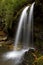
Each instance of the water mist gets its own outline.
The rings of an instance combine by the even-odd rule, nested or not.
[[[13,51],[7,52],[7,53],[3,54],[3,57],[5,61],[8,61],[10,65],[16,65],[17,64],[17,65],[22,62],[23,59],[22,58],[23,58],[23,56],[27,50],[28,51],[30,49],[30,47],[33,49],[33,47],[30,46],[29,48],[29,44],[30,44],[30,35],[31,35],[31,30],[32,30],[32,37],[33,37],[33,9],[34,9],[34,4],[35,4],[35,2],[31,5],[31,7],[28,6],[24,8],[24,9],[21,15],[20,20],[19,20],[18,28],[17,28],[17,33],[16,33],[15,42],[14,42],[14,50]],[[22,48],[20,50],[15,49],[18,48],[18,44],[20,43],[22,45]],[[29,15],[27,11],[29,9]],[[33,39],[32,39],[32,43],[33,43]],[[32,27],[32,28],[31,27]],[[21,40],[22,39],[22,40]],[[9,60],[9,61],[8,60]],[[12,62],[11,62],[12,61]],[[21,61],[21,62],[20,61]],[[12,64],[13,63],[13,64]]]

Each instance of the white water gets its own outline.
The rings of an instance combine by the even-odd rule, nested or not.
[[[27,15],[27,11],[29,7],[28,5],[23,11],[21,15],[20,19],[17,30],[16,36],[14,44],[15,44],[15,49],[16,49],[19,42],[20,37],[22,29],[23,23],[24,22],[26,22]]]
[[[32,21],[33,22],[33,9],[34,9],[34,3],[31,5],[30,11],[27,19],[27,10],[28,10],[29,6],[28,6],[23,11],[21,15],[20,20],[18,25],[17,34],[16,34],[15,43],[14,44],[15,44],[15,47],[13,51],[5,53],[3,56],[5,61],[11,59],[15,61],[13,62],[14,64],[13,65],[15,65],[19,63],[22,62],[23,59],[20,59],[23,58],[23,56],[27,50],[28,51],[31,48],[31,49],[34,49],[35,48],[29,47],[29,43],[30,43],[30,36],[31,35],[30,32],[31,32],[31,25],[33,25]],[[16,50],[17,47],[19,42],[20,36],[21,36],[21,31],[23,31],[23,40],[22,40],[23,48],[21,50]],[[33,31],[33,29],[32,30]],[[32,24],[31,23],[32,23]],[[33,28],[33,27],[32,27]],[[23,29],[22,28],[23,28]],[[12,65],[12,64],[11,65]]]
[[[23,49],[19,51],[11,51],[11,52],[7,52],[7,53],[3,54],[3,61],[10,61],[10,63],[9,64],[12,65],[11,61],[13,61],[13,65],[15,65],[18,64],[22,62],[23,56],[25,54],[25,52],[27,52],[29,49]],[[10,63],[11,63],[11,64]]]
[[[16,49],[17,48],[19,43],[21,43],[23,47],[23,48],[27,49],[28,48],[30,44],[30,39],[32,41],[33,44],[33,39],[32,40],[30,38],[31,34],[32,35],[32,39],[33,37],[33,10],[35,2],[34,2],[30,8],[30,11],[28,15],[27,12],[28,8],[29,10],[29,6],[26,7],[23,11],[21,15],[20,20],[18,25],[17,34],[16,32],[15,44],[14,42],[15,46],[15,51]],[[22,37],[22,42],[20,42],[20,41]],[[32,33],[31,32],[32,29]],[[32,45],[31,44],[31,46],[32,46]]]
[[[35,4],[35,2],[32,4],[32,6],[30,7],[29,18],[28,18],[28,27],[27,28],[28,29],[27,32],[29,32],[27,33],[27,47],[33,47],[33,10],[34,10],[34,4]],[[31,35],[32,35],[32,36]],[[31,38],[32,37],[32,38]],[[31,41],[31,42],[30,42]]]
[[[27,21],[26,20],[26,24],[24,21],[24,26],[22,27],[24,27],[23,31],[24,29],[23,34],[24,32],[23,36],[24,34],[23,39],[23,45],[24,43],[23,48],[27,49],[28,48],[32,48],[33,46],[33,13],[35,1],[30,8],[30,10]],[[31,36],[32,34],[32,38],[31,40]],[[32,31],[32,32],[31,33],[31,31]],[[30,41],[31,41],[31,42],[30,43]]]

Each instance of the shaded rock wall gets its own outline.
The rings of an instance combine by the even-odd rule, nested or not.
[[[40,2],[39,4],[34,6],[34,39],[37,47],[38,44],[39,49],[43,49],[43,8],[42,10],[43,6],[43,5],[40,5]]]

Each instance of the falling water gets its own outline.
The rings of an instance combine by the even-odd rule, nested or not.
[[[15,46],[15,50],[16,49],[19,42],[19,41],[21,34],[23,24],[24,20],[26,22],[27,15],[27,11],[29,7],[28,5],[23,11],[21,15],[20,20],[18,25],[17,34],[16,32],[15,44],[14,42]]]
[[[34,3],[31,5],[31,8],[29,8],[29,6],[28,6],[23,11],[21,15],[20,20],[18,25],[18,29],[17,29],[16,38],[15,38],[15,43],[14,44],[15,44],[15,47],[13,51],[10,52],[8,52],[3,55],[5,62],[6,60],[8,61],[9,60],[11,64],[10,65],[15,65],[21,62],[20,61],[23,61],[21,59],[23,57],[24,53],[29,50],[30,36],[31,35],[31,30],[32,30],[32,32],[33,32],[33,8],[34,8],[34,5],[35,3]],[[20,49],[20,50],[16,50],[17,47],[19,43],[21,38],[23,40],[21,41],[22,43],[20,43],[21,44],[23,45],[23,48]],[[30,11],[28,16],[28,12],[27,12],[28,8],[29,8],[29,11]],[[13,64],[11,63],[11,61],[13,61]],[[33,33],[32,33],[33,36]],[[9,59],[10,59],[10,60]]]
[[[30,7],[29,18],[28,18],[28,24],[27,24],[27,39],[26,40],[27,41],[25,46],[27,46],[27,47],[33,47],[33,10],[34,10],[34,4],[35,4],[35,2],[32,4],[32,6]],[[32,35],[32,36],[31,36]],[[32,37],[32,38],[31,38]],[[25,40],[24,41],[25,41]],[[30,42],[31,41],[31,42]]]
[[[18,29],[17,29],[16,38],[15,38],[15,43],[14,44],[15,44],[15,50],[20,42],[21,43],[20,41],[20,38],[22,37],[22,44],[23,44],[23,48],[28,48],[29,47],[29,43],[30,43],[30,36],[31,35],[30,32],[31,32],[31,26],[32,26],[32,31],[33,31],[33,8],[34,8],[34,4],[35,2],[32,4],[32,6],[31,5],[30,12],[29,12],[29,15],[27,14],[28,12],[27,11],[29,7],[28,5],[25,9],[23,10],[22,14],[21,14],[20,21],[19,21]],[[33,32],[32,32],[33,33]],[[32,35],[33,35],[33,34]],[[33,41],[32,42],[33,42]]]

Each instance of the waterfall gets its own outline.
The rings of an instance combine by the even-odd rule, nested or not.
[[[31,7],[30,7],[30,12],[29,12],[29,15],[27,14],[28,12],[27,11],[29,9],[29,6],[26,7],[23,11],[20,18],[20,20],[18,25],[15,41],[14,43],[15,44],[15,50],[17,47],[19,43],[22,43],[23,46],[23,48],[28,48],[30,43],[30,36],[31,34],[30,33],[31,33],[31,30],[32,30],[32,35],[33,35],[33,8],[34,8],[34,4],[35,2],[31,5]],[[31,40],[33,44],[33,39]],[[22,42],[19,41],[22,39]],[[32,36],[32,37],[34,37]],[[32,28],[32,29],[31,28]],[[32,45],[31,46],[32,46]]]
[[[15,44],[15,49],[16,49],[19,42],[19,41],[21,34],[23,23],[23,22],[26,22],[27,15],[27,11],[29,7],[28,5],[27,8],[26,6],[22,13],[20,19],[17,30],[16,36],[14,44]],[[25,24],[26,23],[24,23],[24,24]]]
[[[26,41],[26,45],[24,46],[31,47],[32,49],[33,45],[33,14],[34,6],[35,2],[31,5],[29,14],[28,19],[27,30],[27,34],[26,34],[27,36],[26,39],[27,37]],[[24,39],[24,41],[25,41],[25,40]],[[30,41],[31,41],[31,42],[30,43]]]
[[[25,8],[22,13],[20,19],[18,26],[16,35],[14,44],[15,44],[14,48],[15,47],[13,51],[8,52],[3,55],[5,61],[8,60],[6,61],[10,60],[9,61],[11,64],[10,65],[17,65],[22,62],[22,59],[21,58],[23,57],[24,53],[30,49],[29,47],[30,47],[33,49],[35,48],[31,47],[30,43],[31,40],[33,44],[33,38],[32,41],[30,37],[31,35],[31,30],[32,32],[32,38],[33,36],[33,12],[35,1],[31,6],[30,8],[29,6],[25,7]],[[22,45],[24,46],[19,50],[15,49],[17,48],[19,43]],[[29,15],[28,13],[27,9],[28,10],[29,8]],[[13,61],[13,64],[10,62],[11,61]]]

